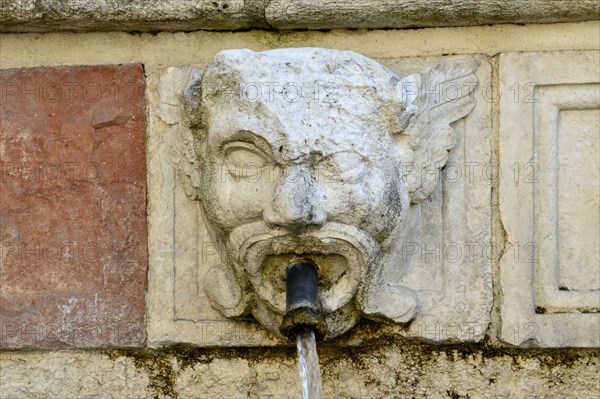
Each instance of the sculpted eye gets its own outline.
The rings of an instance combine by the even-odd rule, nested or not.
[[[270,164],[268,157],[263,153],[250,144],[244,143],[236,143],[234,144],[228,145],[224,148],[225,158],[225,165],[228,173],[235,177],[240,177],[246,179],[244,180],[253,181],[259,179],[262,174],[262,169]]]
[[[365,175],[367,168],[363,157],[354,152],[345,151],[333,154],[323,159],[318,165],[319,171],[319,177],[323,179],[323,181],[350,182],[355,182],[359,180]]]

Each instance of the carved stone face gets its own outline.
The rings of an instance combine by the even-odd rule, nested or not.
[[[378,130],[377,123],[358,119],[350,126],[342,123],[349,111],[348,106],[324,107],[311,101],[301,100],[301,104],[289,104],[284,101],[264,102],[240,107],[236,100],[220,99],[217,109],[208,117],[207,157],[218,170],[205,169],[204,179],[212,195],[205,205],[214,217],[212,221],[226,236],[239,227],[248,223],[260,222],[271,228],[291,234],[299,234],[324,228],[330,222],[353,226],[363,230],[381,243],[402,219],[407,204],[408,192],[401,178],[399,157],[389,132]],[[303,115],[305,109],[311,107],[330,108],[319,115]],[[352,103],[354,107],[365,108],[370,104],[358,94]]]
[[[303,257],[311,258],[319,267],[320,287],[323,310],[327,313],[338,311],[353,300],[372,263],[377,262],[381,244],[401,222],[408,206],[408,193],[399,171],[400,163],[389,133],[378,131],[375,124],[360,120],[342,130],[340,125],[349,109],[334,107],[312,117],[304,112],[314,102],[303,99],[292,105],[285,101],[263,101],[241,108],[236,100],[220,98],[218,110],[208,118],[207,158],[211,164],[218,166],[218,173],[207,168],[203,179],[208,195],[204,203],[211,222],[227,239],[228,253],[234,255],[236,269],[248,278],[260,304],[260,310],[281,315],[285,312],[285,271],[291,260]],[[361,109],[370,105],[358,95],[351,104]],[[256,315],[265,320],[267,315]]]
[[[319,298],[330,332],[328,338],[336,336],[351,328],[362,315],[405,322],[412,318],[418,307],[418,299],[408,287],[397,286],[390,305],[380,303],[381,291],[391,292],[384,280],[384,263],[389,260],[406,228],[412,207],[408,181],[403,177],[401,167],[404,155],[410,154],[394,136],[408,124],[410,115],[405,112],[407,104],[398,98],[398,77],[380,64],[354,53],[320,49],[287,49],[257,53],[246,50],[220,52],[207,68],[201,82],[193,83],[187,95],[195,99],[197,106],[190,119],[197,138],[196,150],[202,163],[200,183],[202,204],[207,218],[217,238],[226,248],[228,264],[210,271],[205,280],[205,289],[213,304],[227,316],[235,316],[250,312],[264,325],[276,333],[285,311],[285,271],[291,261],[300,258],[311,258],[319,269]]]

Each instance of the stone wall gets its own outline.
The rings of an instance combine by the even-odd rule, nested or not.
[[[488,190],[481,207],[471,210],[491,233],[477,244],[493,248],[485,258],[491,274],[491,302],[480,337],[453,340],[452,324],[430,321],[409,337],[398,327],[362,320],[352,333],[318,347],[326,397],[356,398],[401,397],[496,398],[596,398],[600,387],[600,340],[598,290],[598,102],[600,23],[594,21],[551,24],[505,25],[409,30],[255,31],[237,32],[86,33],[4,34],[0,37],[2,191],[0,195],[1,238],[0,291],[0,398],[181,397],[300,397],[295,349],[252,323],[230,324],[213,315],[194,325],[185,319],[175,326],[172,310],[158,305],[173,304],[173,291],[162,289],[156,274],[171,249],[161,238],[168,226],[160,226],[170,209],[160,200],[161,190],[175,190],[172,161],[168,157],[169,101],[161,101],[161,76],[190,67],[201,70],[218,50],[234,48],[266,49],[313,46],[351,50],[375,59],[403,75],[440,60],[471,56],[483,61],[478,95],[477,124],[468,118],[460,133],[478,141],[472,146],[489,161],[461,169],[464,184],[470,170]]]
[[[255,28],[290,29],[324,29],[357,28],[372,29],[478,25],[508,23],[549,23],[587,21],[597,19],[600,15],[600,10],[595,0],[554,0],[550,3],[543,0],[433,0],[425,2],[410,0],[399,0],[382,2],[339,0],[334,1],[226,0],[215,1],[199,0],[70,0],[66,1],[52,0],[37,2],[30,0],[5,0],[0,9],[0,32],[48,32],[65,30],[74,31],[186,31],[201,30],[233,30]]]
[[[2,354],[2,398],[105,398],[295,398],[302,397],[295,348],[266,349],[262,348],[208,349],[178,347],[156,351],[146,349],[91,351],[14,352]],[[431,346],[395,341],[357,348],[319,347],[319,357],[323,381],[323,395],[327,398],[591,398],[597,397],[599,363],[597,350],[569,350],[499,349],[487,346]]]

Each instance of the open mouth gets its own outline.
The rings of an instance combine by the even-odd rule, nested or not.
[[[295,235],[284,230],[272,229],[262,222],[255,222],[237,227],[231,234],[228,241],[228,249],[233,255],[234,267],[246,277],[251,284],[256,298],[277,314],[283,316],[286,310],[286,271],[292,261],[300,259],[309,259],[318,267],[319,287],[318,297],[324,314],[332,313],[343,307],[353,300],[368,275],[373,272],[373,265],[380,261],[381,249],[375,240],[366,232],[353,226],[334,222],[329,222],[317,230]]]
[[[267,255],[262,262],[261,269],[263,274],[270,277],[269,283],[278,291],[286,289],[286,269],[292,262],[307,259],[317,266],[319,279],[319,288],[321,291],[329,289],[336,284],[340,283],[340,280],[344,278],[348,272],[349,264],[344,256],[337,254],[301,254],[289,253],[287,254],[275,254]]]
[[[281,236],[258,241],[252,244],[246,252],[243,260],[246,273],[253,286],[255,291],[260,298],[266,301],[271,308],[282,315],[285,311],[286,297],[286,269],[294,260],[309,259],[318,267],[319,287],[319,296],[323,312],[328,313],[336,310],[345,305],[353,298],[365,269],[363,257],[359,250],[346,241],[336,238],[327,238],[287,236]]]

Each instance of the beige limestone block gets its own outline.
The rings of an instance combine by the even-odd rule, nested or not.
[[[301,398],[301,390],[297,359],[294,350],[283,348],[194,349],[193,348],[156,351],[140,349],[105,351],[6,352],[0,354],[0,397],[13,399],[32,398],[108,398],[121,399],[138,398],[185,399],[240,398]],[[323,384],[323,398],[392,398],[399,397],[432,398],[452,397],[501,398],[555,398],[575,399],[596,397],[599,380],[598,351],[580,350],[514,350],[486,348],[482,346],[445,348],[436,345],[380,344],[359,349],[322,345],[318,348]]]
[[[598,146],[600,128],[599,53],[595,51],[505,54],[500,57],[500,87],[502,94],[500,101],[500,167],[504,175],[500,182],[500,211],[507,237],[506,248],[500,264],[500,280],[502,292],[501,339],[514,345],[552,347],[598,347],[600,343],[600,267],[599,181]]]
[[[487,329],[492,298],[490,266],[494,249],[490,235],[490,194],[493,171],[490,165],[490,127],[491,101],[486,97],[490,87],[491,69],[486,57],[474,57],[482,62],[476,74],[480,84],[473,94],[474,108],[469,116],[453,124],[457,142],[450,154],[444,172],[436,178],[433,195],[422,203],[421,237],[408,243],[403,249],[406,256],[414,258],[414,264],[406,274],[397,277],[396,283],[414,287],[421,301],[422,310],[408,327],[381,324],[381,332],[438,342],[477,341],[482,339]],[[226,319],[212,306],[204,288],[205,275],[209,269],[220,264],[224,255],[218,248],[206,227],[199,203],[188,199],[190,187],[196,186],[193,168],[186,170],[192,180],[191,186],[176,184],[177,165],[189,164],[190,154],[181,150],[189,139],[182,132],[184,123],[181,111],[180,95],[194,75],[202,73],[203,65],[186,68],[169,68],[158,71],[148,77],[148,96],[150,104],[149,156],[149,202],[150,260],[148,306],[148,342],[151,347],[181,342],[202,346],[246,346],[286,344],[256,324]],[[460,60],[459,56],[413,59],[382,59],[382,63],[403,77],[443,61]],[[374,337],[360,329],[339,339],[343,344],[359,344]],[[454,94],[437,87],[439,96]]]
[[[242,0],[100,0],[49,0],[42,2],[30,0],[4,0],[0,9],[0,32],[98,31],[107,30],[130,31],[232,30],[254,28],[296,29],[369,28],[367,29],[481,25],[499,23],[541,23],[594,20],[600,15],[595,0],[580,0],[575,2],[567,0],[470,0],[452,1],[438,0],[423,2],[410,0],[378,1],[326,1],[304,0],[286,1]]]

